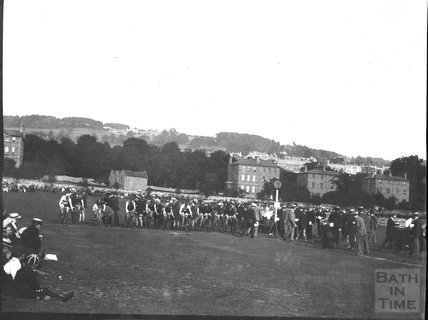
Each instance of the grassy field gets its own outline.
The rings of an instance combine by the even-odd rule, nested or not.
[[[75,290],[75,297],[67,303],[52,301],[22,300],[2,295],[1,312],[81,313],[88,314],[237,315],[302,317],[379,318],[411,319],[418,318],[418,314],[400,315],[374,313],[374,270],[381,268],[418,268],[425,274],[425,260],[419,260],[403,254],[373,250],[369,257],[357,257],[345,249],[333,250],[321,249],[318,242],[301,242],[291,243],[261,235],[254,240],[223,233],[190,232],[138,229],[127,229],[123,227],[101,228],[85,225],[60,226],[56,223],[59,194],[43,193],[4,193],[3,197],[4,207],[9,212],[19,212],[23,217],[20,226],[25,226],[35,216],[47,221],[41,228],[47,252],[57,254],[59,261],[47,261],[43,268],[50,275],[42,281],[43,285],[64,290]]]

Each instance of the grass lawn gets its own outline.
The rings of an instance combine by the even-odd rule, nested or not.
[[[301,242],[291,243],[262,235],[253,240],[224,233],[186,232],[179,231],[128,229],[123,227],[101,228],[85,225],[60,226],[56,223],[58,207],[59,194],[45,193],[3,193],[4,208],[9,212],[19,212],[23,217],[19,227],[25,226],[35,216],[47,221],[42,227],[43,241],[48,253],[57,254],[59,261],[47,261],[42,269],[50,274],[46,279],[42,279],[43,286],[75,291],[75,297],[67,303],[52,301],[23,300],[2,295],[1,312],[23,312],[104,314],[235,315],[303,317],[377,318],[414,319],[419,315],[374,314],[374,271],[380,268],[419,268],[424,276],[426,261],[392,253],[375,251],[368,257],[357,257],[345,249],[333,250],[320,249],[318,242]],[[425,288],[425,275],[422,282]]]

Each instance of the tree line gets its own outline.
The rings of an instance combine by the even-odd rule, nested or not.
[[[4,163],[4,175],[19,178],[25,178],[38,179],[45,175],[65,175],[77,177],[92,178],[100,182],[106,183],[111,169],[118,170],[146,171],[148,175],[148,184],[157,186],[181,189],[197,189],[207,194],[223,191],[227,177],[227,169],[230,155],[222,151],[217,151],[208,156],[202,150],[181,152],[176,142],[169,142],[160,147],[155,145],[150,145],[144,140],[136,138],[128,138],[121,146],[117,145],[112,148],[107,142],[98,142],[95,137],[88,135],[80,136],[75,144],[70,138],[63,137],[59,142],[55,140],[46,140],[34,135],[29,134],[24,137],[24,156],[22,166],[17,169],[13,160],[7,158]]]
[[[100,182],[107,182],[110,171],[120,169],[136,171],[146,171],[148,175],[148,185],[181,189],[198,189],[207,195],[224,192],[229,159],[229,154],[222,151],[217,151],[208,156],[202,150],[190,151],[180,151],[176,142],[168,142],[160,146],[148,143],[142,139],[131,137],[126,139],[123,144],[112,147],[107,142],[97,141],[96,137],[88,135],[80,136],[75,143],[67,137],[62,137],[60,141],[43,139],[35,135],[27,134],[24,139],[24,156],[22,166],[17,169],[13,160],[5,158],[4,165],[4,176],[23,178],[38,179],[45,175],[64,175],[88,178],[92,178]],[[336,183],[337,189],[322,196],[311,196],[308,190],[297,186],[297,174],[281,169],[280,178],[283,186],[280,190],[280,197],[285,201],[311,202],[316,204],[325,203],[336,204],[342,206],[353,206],[358,205],[371,206],[376,205],[392,209],[396,208],[416,210],[426,210],[426,167],[416,155],[393,160],[390,168],[392,175],[403,176],[405,172],[410,183],[410,201],[406,203],[399,203],[392,197],[387,199],[380,194],[372,195],[365,194],[362,189],[363,174],[351,175],[341,173]],[[257,195],[261,198],[268,198],[275,195],[273,181],[265,184],[263,190]],[[316,168],[322,163],[308,163],[308,170]],[[245,195],[234,192],[227,194],[231,196]],[[325,170],[332,170],[326,165]]]

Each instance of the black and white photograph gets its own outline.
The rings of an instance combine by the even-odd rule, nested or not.
[[[1,0],[1,89],[3,148],[1,209],[3,225],[0,315],[2,319],[167,319],[207,318],[230,319],[260,318],[279,319],[425,319],[426,298],[427,2],[420,0],[8,0]]]

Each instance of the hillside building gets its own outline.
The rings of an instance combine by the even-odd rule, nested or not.
[[[9,158],[15,160],[15,165],[18,169],[22,165],[24,152],[24,140],[23,142],[24,134],[23,129],[19,130],[4,130],[3,134],[4,138],[4,159]]]
[[[362,165],[346,163],[337,164],[328,162],[327,165],[332,169],[339,172],[343,172],[348,174],[351,175],[355,175],[358,173],[362,173],[363,171],[363,167]]]
[[[312,196],[323,196],[325,193],[338,190],[335,182],[341,174],[335,171],[326,171],[325,168],[321,169],[314,169],[308,171],[305,165],[305,172],[302,172],[297,175],[297,186],[303,188],[307,188]]]
[[[365,192],[371,195],[377,194],[378,193],[382,194],[385,198],[389,198],[392,196],[397,199],[397,203],[404,201],[409,202],[410,196],[410,182],[407,178],[407,174],[403,177],[397,176],[393,176],[391,174],[387,175],[373,175],[370,177],[363,178],[362,187]]]
[[[111,170],[109,177],[109,183],[110,187],[115,187],[115,185],[122,189],[136,191],[140,190],[141,191],[145,191],[147,187],[148,177],[146,172],[135,171],[125,170]]]
[[[276,163],[280,167],[288,171],[291,171],[296,173],[300,172],[300,169],[307,163],[312,162],[316,162],[316,158],[307,158],[303,157],[289,156],[283,152],[277,153],[270,153],[272,154],[266,153],[253,151],[248,154],[247,158],[259,159],[269,161]]]
[[[226,189],[230,191],[235,191],[244,190],[249,198],[255,198],[257,193],[261,191],[265,182],[269,182],[272,178],[279,179],[280,175],[280,167],[272,162],[258,159],[248,159],[242,158],[237,161],[229,163],[228,170],[228,180],[226,183]]]

